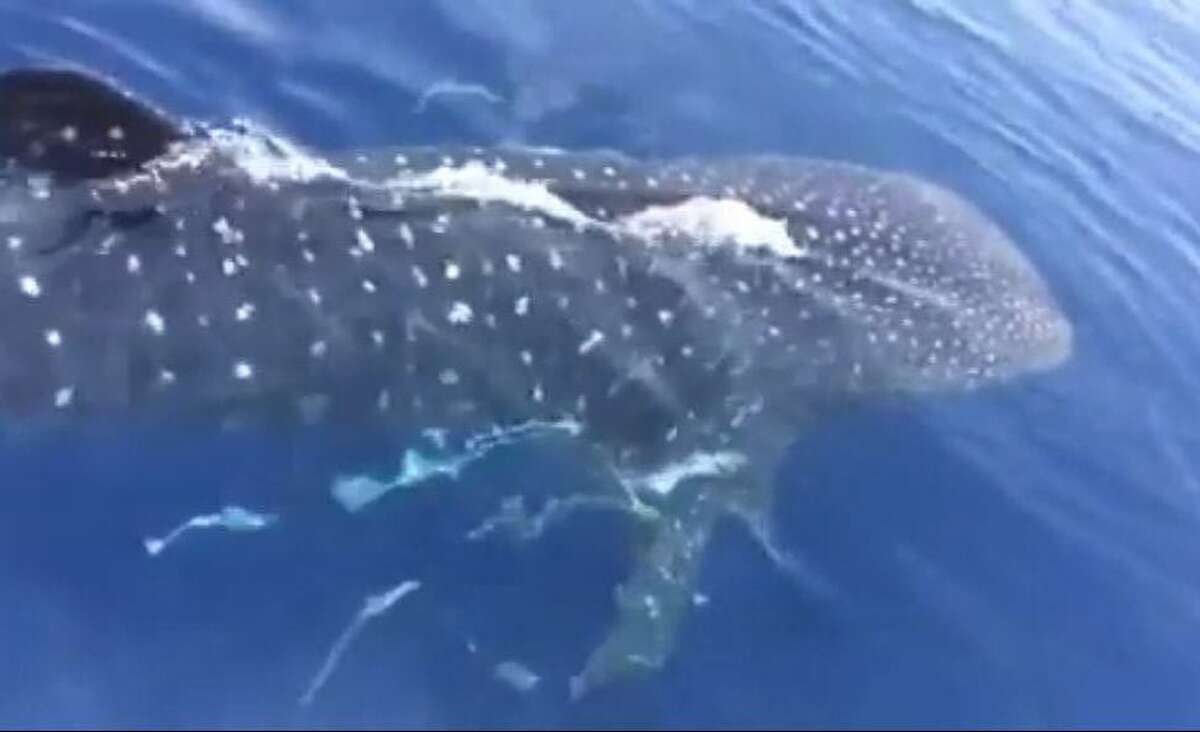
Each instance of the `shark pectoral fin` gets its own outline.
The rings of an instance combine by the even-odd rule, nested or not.
[[[828,600],[838,599],[840,591],[831,580],[797,554],[783,547],[777,535],[774,522],[775,496],[780,489],[786,490],[786,480],[779,476],[780,467],[785,464],[789,450],[795,442],[797,427],[813,423],[814,415],[806,410],[792,407],[784,423],[775,412],[760,415],[750,420],[737,441],[740,450],[747,455],[746,467],[737,486],[740,489],[724,498],[723,508],[739,522],[760,547],[774,567],[795,582],[806,593]]]
[[[179,126],[163,114],[102,80],[75,70],[63,69],[18,69],[0,73],[0,160],[7,159],[29,171],[51,174],[65,180],[98,179],[136,168],[167,151],[170,144],[185,137]]]
[[[694,600],[696,583],[705,546],[721,513],[721,508],[706,500],[692,502],[690,511],[682,515],[666,515],[659,524],[652,542],[639,558],[629,578],[615,590],[616,618],[608,635],[590,655],[581,671],[570,682],[571,698],[577,700],[598,688],[623,678],[657,671],[662,668],[674,650],[677,632]]]
[[[645,499],[650,514],[655,516],[650,528],[654,532],[625,582],[615,590],[616,617],[609,633],[588,658],[582,670],[571,681],[571,698],[577,699],[602,686],[630,676],[657,671],[669,660],[689,608],[706,601],[697,589],[704,551],[719,521],[724,517],[738,518],[775,566],[817,594],[828,596],[835,593],[830,584],[795,557],[780,548],[772,532],[771,513],[778,472],[800,424],[790,420],[787,426],[767,414],[748,420],[727,449],[716,451],[697,450],[654,471],[618,476],[633,500]]]

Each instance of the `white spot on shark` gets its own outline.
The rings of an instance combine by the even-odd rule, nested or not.
[[[592,330],[588,337],[578,346],[578,353],[583,356],[593,350],[605,340],[604,334],[597,330]]]
[[[235,319],[240,322],[248,321],[255,313],[255,307],[252,303],[244,302],[235,309]]]
[[[397,229],[398,234],[408,250],[413,250],[415,245],[415,237],[410,226],[406,223],[401,223]]]
[[[61,409],[68,407],[73,402],[74,396],[74,387],[63,387],[57,390],[54,396],[54,406]]]
[[[447,319],[451,324],[460,325],[464,325],[468,324],[472,321],[474,313],[469,305],[461,301],[457,301],[452,304],[447,314]]]
[[[19,278],[19,287],[23,294],[31,298],[38,298],[42,293],[42,289],[38,280],[31,275],[24,275]]]
[[[244,238],[243,233],[231,226],[227,218],[223,216],[215,221],[212,226],[213,230],[224,244],[229,245],[237,244],[242,242]]]
[[[357,245],[363,252],[370,253],[374,252],[376,247],[373,240],[365,229],[360,227],[356,231]]]
[[[165,333],[165,322],[161,314],[152,309],[145,312],[143,320],[146,327],[153,333],[157,335],[161,335]]]

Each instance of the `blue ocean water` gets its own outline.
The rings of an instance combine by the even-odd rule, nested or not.
[[[0,2],[0,67],[66,62],[105,73],[165,108],[202,119],[251,118],[304,145],[320,149],[450,143],[609,147],[644,156],[778,151],[912,171],[959,191],[997,219],[1044,274],[1075,327],[1075,356],[1063,369],[967,395],[857,408],[802,432],[781,471],[776,523],[781,544],[811,570],[801,578],[782,571],[734,524],[721,529],[703,568],[702,589],[712,600],[689,617],[676,656],[661,673],[571,703],[565,687],[612,617],[611,589],[628,568],[627,530],[613,517],[583,516],[531,546],[463,544],[481,503],[531,486],[579,479],[569,458],[514,449],[456,483],[408,493],[387,510],[349,518],[304,478],[323,462],[382,451],[350,434],[322,434],[299,446],[246,435],[112,430],[70,437],[12,434],[0,452],[0,725],[95,726],[783,727],[788,726],[1179,726],[1200,724],[1200,524],[1200,283],[1200,8],[1185,0],[806,0],[436,1],[60,0],[56,3]],[[228,503],[267,507],[284,517],[277,529],[254,534],[196,533],[157,559],[148,559],[141,538]],[[424,587],[365,628],[313,705],[296,701],[364,597],[415,576]],[[495,662],[516,657],[545,678],[524,694],[492,679]],[[427,95],[450,82],[475,92]]]

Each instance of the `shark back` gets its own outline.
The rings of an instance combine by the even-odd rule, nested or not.
[[[133,167],[43,180],[33,157],[0,185],[0,302],[9,316],[0,330],[0,411],[11,417],[135,416],[302,422],[325,419],[471,426],[570,416],[619,453],[658,457],[682,434],[727,442],[749,414],[802,412],[809,403],[860,394],[966,388],[1058,364],[1070,351],[1071,331],[1037,273],[997,227],[955,195],[916,178],[839,163],[767,156],[715,160],[637,161],[612,153],[424,148],[366,152],[329,163],[255,130],[214,130],[191,137],[159,136],[160,153]],[[155,129],[134,120],[122,128]]]

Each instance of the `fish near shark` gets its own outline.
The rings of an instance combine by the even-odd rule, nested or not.
[[[652,535],[617,595],[616,625],[571,682],[574,695],[665,662],[693,593],[702,550],[717,519],[733,513],[765,539],[774,466],[801,427],[828,406],[887,395],[963,391],[1057,367],[1072,353],[1072,329],[1042,278],[1001,230],[962,198],[917,177],[843,163],[775,156],[644,161],[609,152],[417,147],[318,157],[249,125],[223,128],[176,120],[101,79],[69,69],[20,69],[0,75],[0,307],[0,417],[9,422],[158,420],[298,426],[327,421],[382,429],[416,426],[439,436],[426,451],[409,451],[395,481],[362,476],[334,482],[331,495],[347,510],[361,511],[398,487],[450,475],[511,441],[557,434],[582,446],[612,479],[612,500],[647,520]]]

